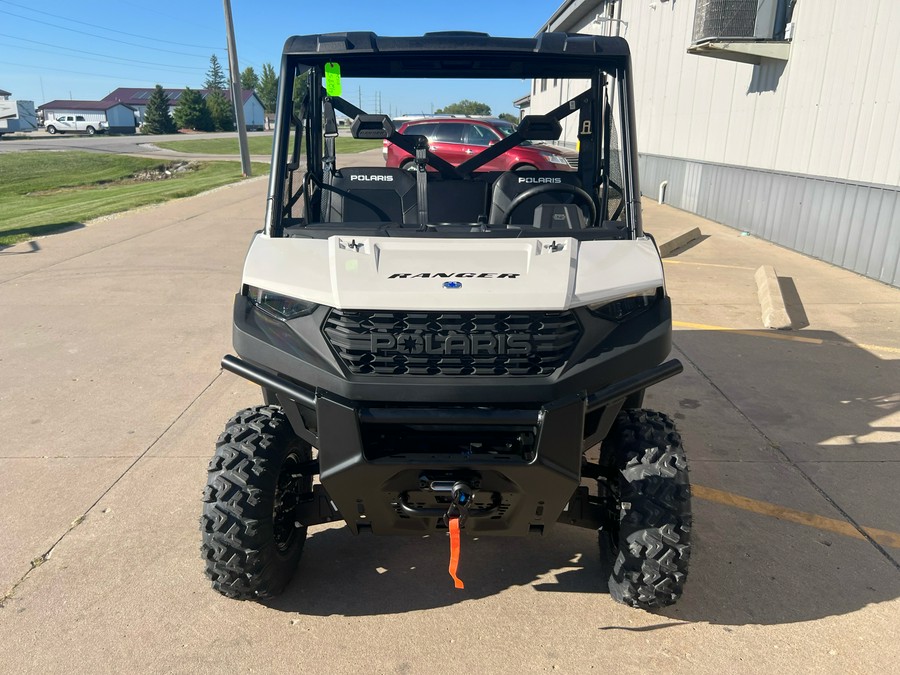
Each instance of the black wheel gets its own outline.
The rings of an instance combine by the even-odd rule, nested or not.
[[[54,125],[50,125],[46,127],[47,132],[52,135],[57,134],[57,130]]]
[[[641,409],[621,411],[601,447],[600,461],[603,475],[599,481],[599,493],[609,507],[609,523],[598,533],[603,573],[608,574],[609,593],[617,602],[644,609],[660,608],[674,603],[681,597],[688,570],[690,554],[691,509],[688,470],[681,439],[672,421],[665,414]]]
[[[400,166],[401,169],[407,171],[415,173],[417,171],[417,167],[414,160],[405,160]]]
[[[211,579],[213,588],[226,596],[237,599],[265,598],[277,595],[290,581],[302,553],[308,528],[296,522],[295,513],[303,495],[312,491],[312,475],[303,474],[304,465],[311,460],[311,447],[296,436],[282,410],[273,406],[261,406],[242,411],[229,421],[216,443],[216,452],[209,465],[201,521],[202,541],[201,550],[206,563],[206,574]]]
[[[87,134],[91,136],[95,135],[96,131],[94,127],[89,125],[86,129]]]

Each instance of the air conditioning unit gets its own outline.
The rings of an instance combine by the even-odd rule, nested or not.
[[[779,0],[697,0],[692,37],[692,44],[713,40],[750,39],[773,39]]]
[[[687,51],[692,54],[759,65],[766,59],[788,60],[790,49],[790,37],[784,35],[787,6],[787,0],[696,0],[696,4],[691,44]]]

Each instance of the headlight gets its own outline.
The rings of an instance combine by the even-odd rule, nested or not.
[[[566,160],[563,156],[554,154],[546,153],[540,153],[544,158],[551,163],[567,165],[568,164]]]
[[[246,290],[246,295],[257,307],[280,318],[291,319],[311,314],[318,306],[315,302],[297,299],[247,285]]]
[[[658,288],[633,294],[611,302],[597,303],[586,306],[591,313],[601,318],[613,321],[621,321],[641,312],[655,304],[660,296],[662,289]]]

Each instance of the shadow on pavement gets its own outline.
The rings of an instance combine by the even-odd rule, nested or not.
[[[710,444],[732,441],[719,435],[709,411],[711,399],[730,407],[737,420],[744,416],[785,451],[769,448],[761,460],[758,433],[744,419],[736,433],[746,437],[746,447],[731,447],[727,462],[714,457],[716,448],[699,448],[691,469],[696,483],[734,492],[843,521],[844,517],[821,496],[820,491],[862,525],[900,530],[891,519],[871,522],[880,511],[877,495],[891,503],[892,475],[886,472],[882,483],[860,485],[855,472],[871,463],[845,460],[868,459],[871,451],[889,447],[863,441],[885,416],[899,408],[900,361],[882,359],[833,333],[808,331],[777,335],[811,339],[811,343],[725,331],[678,331],[674,337],[678,349],[721,389],[703,385],[705,400],[688,398],[675,379],[655,402],[677,414],[683,434],[704,433]],[[324,528],[311,535],[295,579],[282,596],[265,604],[276,610],[311,615],[388,615],[447,606],[494,595],[512,587],[528,585],[540,592],[563,592],[595,595],[598,603],[612,603],[599,576],[599,556],[594,532],[559,525],[548,537],[531,539],[464,538],[459,573],[467,589],[456,591],[447,573],[448,541],[444,534],[418,538],[354,537],[344,528]],[[685,595],[677,605],[655,613],[670,620],[732,625],[792,623],[851,613],[868,605],[900,598],[899,569],[868,541],[695,498],[694,553]],[[807,471],[790,453],[805,452],[804,463],[840,459],[837,470],[843,479],[837,486],[811,485],[800,472]],[[870,491],[872,501],[857,506],[861,486]],[[763,484],[779,471],[784,485]],[[897,559],[900,550],[888,549]]]
[[[57,223],[51,223],[20,228],[16,228],[0,231],[0,236],[5,237],[12,237],[24,235],[31,237],[35,237],[81,229],[85,227],[84,223],[73,221],[64,221]],[[0,244],[0,253],[4,253],[7,247]],[[33,250],[26,252],[35,252]]]

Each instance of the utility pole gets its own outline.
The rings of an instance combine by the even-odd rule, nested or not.
[[[240,81],[240,74],[236,50],[230,0],[223,0],[226,25],[228,53],[229,67],[231,79],[231,90],[237,125],[242,167],[242,175],[248,178],[251,174],[251,168],[244,113],[242,91]]]

